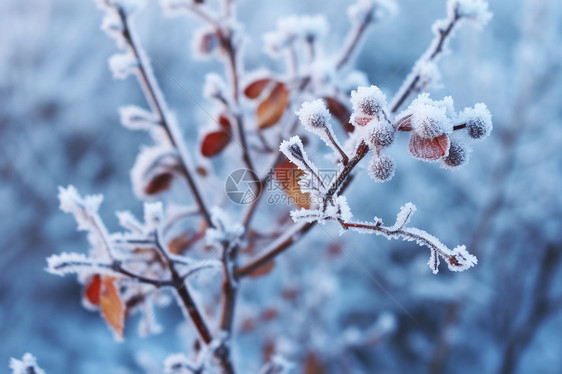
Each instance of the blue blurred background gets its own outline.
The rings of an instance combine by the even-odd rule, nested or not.
[[[481,30],[463,26],[450,45],[451,53],[440,62],[443,87],[431,90],[434,99],[452,95],[458,110],[485,101],[494,117],[494,132],[486,141],[476,144],[470,163],[455,173],[411,159],[404,154],[405,142],[396,146],[397,176],[386,185],[376,185],[365,176],[359,176],[349,195],[355,215],[366,220],[376,215],[390,223],[401,205],[411,200],[419,207],[414,224],[434,234],[450,245],[464,243],[479,256],[479,266],[459,275],[443,270],[435,277],[425,265],[429,254],[415,245],[348,233],[340,241],[415,318],[411,319],[344,254],[336,261],[323,259],[333,240],[318,228],[281,261],[307,263],[296,276],[284,267],[245,290],[249,308],[264,306],[276,298],[263,287],[298,282],[314,294],[315,286],[329,293],[319,307],[337,311],[337,316],[327,315],[320,340],[344,334],[350,325],[372,324],[384,317],[393,326],[375,346],[356,347],[344,354],[355,356],[352,373],[502,373],[560,373],[562,365],[562,273],[561,269],[562,233],[562,6],[558,0],[493,0],[489,6],[495,17]],[[117,227],[113,211],[128,209],[140,214],[142,206],[131,193],[129,172],[141,144],[150,142],[145,135],[128,131],[119,124],[118,106],[145,103],[134,79],[114,81],[105,61],[115,50],[114,42],[98,29],[102,14],[91,0],[9,0],[0,2],[0,219],[0,367],[7,366],[9,359],[31,351],[48,373],[158,373],[167,354],[187,350],[180,314],[173,305],[158,313],[166,329],[162,334],[142,339],[129,327],[125,343],[116,343],[98,315],[84,310],[79,303],[80,286],[70,277],[60,278],[44,272],[45,258],[54,253],[87,250],[86,238],[75,230],[75,221],[58,210],[57,186],[73,184],[83,193],[104,193],[101,213],[110,228]],[[397,17],[371,27],[356,64],[388,95],[394,93],[432,38],[431,23],[445,15],[445,0],[400,0]],[[190,46],[197,20],[165,17],[157,1],[150,0],[134,22],[145,46],[204,107],[201,89],[205,73],[223,70],[217,61],[193,61]],[[277,18],[293,14],[325,14],[330,22],[330,36],[324,41],[327,52],[340,47],[349,27],[345,0],[239,1],[239,15],[249,36],[244,63],[249,70],[264,66],[279,70],[281,65],[264,54],[260,35],[271,30]],[[155,68],[161,87],[190,144],[194,144],[199,128],[207,123],[206,114],[164,73]],[[240,335],[237,351],[238,362],[262,360],[255,341]],[[313,313],[304,309],[264,329],[285,331],[287,324],[306,326]],[[326,342],[300,343],[327,352]],[[325,226],[336,236],[337,226]]]

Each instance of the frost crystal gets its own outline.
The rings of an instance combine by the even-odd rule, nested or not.
[[[300,169],[306,172],[313,168],[313,165],[309,159],[304,149],[301,139],[297,136],[292,136],[289,140],[285,140],[281,143],[279,148],[282,153],[292,162]]]
[[[278,55],[282,51],[298,40],[302,40],[311,41],[323,37],[328,32],[328,23],[326,19],[320,15],[314,16],[291,16],[277,20],[276,31],[266,33],[263,38],[265,46],[267,52],[274,56]]]
[[[205,77],[205,81],[203,89],[203,96],[208,99],[214,99],[220,97],[224,97],[224,92],[226,92],[226,85],[224,81],[218,74],[212,73],[208,73]]]
[[[231,246],[236,244],[243,235],[245,230],[243,226],[237,223],[233,223],[229,216],[223,210],[218,207],[213,207],[211,214],[211,219],[215,227],[216,228],[207,228],[205,237],[207,245],[220,247],[225,243],[229,243]]]
[[[456,141],[452,141],[450,145],[449,152],[447,156],[443,160],[445,166],[453,168],[465,163],[468,159],[468,153],[464,147]]]
[[[59,192],[60,208],[63,212],[72,214],[75,218],[78,224],[78,230],[85,231],[89,231],[98,230],[92,217],[96,216],[100,205],[103,200],[103,195],[92,195],[82,198],[74,186],[71,185],[66,188],[59,187]]]
[[[492,13],[488,11],[488,2],[484,0],[449,0],[448,5],[449,12],[456,11],[459,17],[474,20],[478,25],[483,26],[492,18]]]
[[[138,60],[130,53],[124,53],[120,54],[115,54],[110,57],[108,61],[110,69],[115,79],[124,79],[131,74],[135,73],[138,66]]]
[[[12,374],[28,374],[32,373],[37,374],[45,374],[45,372],[37,365],[36,358],[29,353],[25,353],[21,361],[13,358],[11,358],[10,363],[10,369],[12,369]]]
[[[417,210],[416,206],[413,203],[409,202],[401,207],[399,212],[397,215],[395,223],[392,227],[389,228],[390,231],[396,231],[400,230],[407,225],[412,216]]]
[[[397,12],[398,8],[394,0],[360,0],[348,7],[348,15],[353,22],[360,24],[364,24],[371,21],[379,21],[394,16]]]
[[[393,126],[389,122],[385,121],[376,121],[373,125],[371,129],[368,137],[370,145],[375,148],[383,148],[388,146],[392,144],[394,140],[395,136],[395,130]]]
[[[493,128],[491,115],[486,105],[482,103],[478,103],[472,108],[466,108],[459,114],[458,122],[467,124],[467,132],[470,137],[474,139],[484,139],[489,135]]]
[[[115,275],[109,263],[102,263],[94,261],[83,254],[75,253],[62,253],[58,255],[53,255],[47,258],[47,266],[46,271],[55,275],[63,276],[67,274],[89,275],[96,274],[102,274]]]
[[[450,133],[453,128],[453,121],[456,117],[452,97],[446,97],[441,101],[435,101],[429,98],[429,94],[425,93],[420,95],[412,102],[408,108],[396,117],[396,122],[402,122],[407,118],[416,134],[425,139],[433,139],[443,134]]]
[[[138,155],[134,165],[131,171],[131,177],[134,193],[140,199],[150,199],[155,197],[154,195],[166,189],[178,165],[177,153],[175,149],[166,145],[158,145],[160,146],[143,147]],[[164,176],[168,176],[165,180]]]
[[[319,99],[311,102],[304,102],[301,107],[301,109],[296,113],[299,117],[300,121],[307,130],[312,131],[319,128],[325,128],[330,120],[331,116],[323,101]]]
[[[373,155],[369,163],[369,174],[374,181],[379,182],[383,182],[389,180],[394,176],[395,168],[394,162],[390,156],[385,154],[381,154],[379,155]]]
[[[121,120],[123,126],[131,130],[143,130],[148,131],[152,129],[158,122],[157,117],[151,112],[139,107],[135,105],[130,105],[119,108],[119,112]]]
[[[181,353],[169,355],[164,362],[164,372],[167,374],[194,374],[199,372],[199,366],[194,363],[188,357]]]
[[[374,115],[384,108],[386,107],[386,97],[378,87],[373,85],[369,87],[359,87],[356,91],[352,91],[351,96],[351,101],[354,111],[359,111],[365,114],[370,115]]]

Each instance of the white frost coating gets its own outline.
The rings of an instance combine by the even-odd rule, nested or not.
[[[181,353],[169,355],[164,361],[164,372],[167,374],[179,374],[196,373],[199,369],[199,365],[195,363],[185,355]]]
[[[135,163],[130,173],[134,193],[140,200],[153,199],[154,195],[148,195],[145,191],[145,189],[152,179],[158,175],[166,173],[174,174],[179,164],[177,153],[173,147],[167,145],[143,146],[140,152],[137,156]]]
[[[301,139],[297,136],[293,136],[288,140],[284,140],[280,145],[279,150],[292,162],[300,169],[306,172],[309,172],[311,168],[318,176],[317,171],[312,163],[309,159],[304,149]]]
[[[237,244],[245,231],[245,227],[238,223],[234,223],[226,213],[220,208],[215,206],[211,210],[211,219],[215,227],[216,228],[207,228],[205,234],[206,244],[210,246],[215,246],[222,247],[222,243],[227,243],[232,246]]]
[[[353,216],[350,208],[345,197],[343,196],[336,196],[332,203],[327,206],[325,210],[317,209],[306,209],[302,208],[299,210],[294,210],[289,213],[295,223],[304,222],[317,222],[323,224],[327,221],[336,220],[340,220],[344,222],[349,222]]]
[[[300,110],[296,113],[299,117],[301,123],[305,128],[308,131],[315,134],[319,137],[333,150],[335,155],[337,158],[341,157],[338,148],[342,150],[342,146],[339,142],[334,132],[330,123],[331,115],[324,103],[321,99],[320,99],[303,103]]]
[[[200,59],[205,59],[210,57],[212,53],[218,50],[221,46],[221,41],[218,36],[214,27],[201,27],[196,30],[193,37],[191,47],[194,57]]]
[[[390,231],[394,231],[401,230],[404,226],[408,224],[412,216],[417,210],[416,206],[413,203],[409,202],[401,207],[399,212],[396,218],[395,224],[389,228]]]
[[[218,97],[225,97],[224,93],[226,92],[226,85],[223,79],[218,74],[212,73],[208,73],[205,77],[205,81],[203,89],[203,96],[208,99],[214,99]]]
[[[478,261],[476,257],[468,252],[464,245],[458,246],[451,250],[447,247],[437,238],[423,230],[413,227],[405,227],[415,210],[415,206],[411,202],[402,207],[393,226],[389,227],[382,226],[382,221],[375,218],[375,222],[358,222],[353,225],[362,227],[349,226],[350,229],[363,234],[372,234],[384,236],[388,239],[395,239],[400,238],[406,241],[415,241],[418,245],[428,247],[431,251],[431,255],[428,264],[435,274],[438,272],[439,256],[446,261],[450,271],[464,271],[476,265]]]
[[[161,202],[156,202],[152,203],[144,203],[144,216],[145,224],[148,229],[152,229],[157,228],[162,220],[164,215],[163,210],[163,206]]]
[[[21,361],[14,358],[10,358],[10,369],[12,369],[12,374],[28,374],[33,372],[35,374],[45,374],[45,371],[40,368],[37,364],[36,358],[30,353],[25,353]]]
[[[260,370],[259,374],[288,374],[293,372],[294,366],[291,362],[287,361],[286,359],[279,355],[275,355],[271,358],[271,362],[267,364]]]
[[[59,187],[59,193],[58,197],[60,202],[60,208],[63,212],[72,214],[75,218],[78,224],[78,230],[83,231],[93,231],[98,229],[93,218],[93,217],[97,216],[99,207],[103,199],[103,195],[90,195],[82,198],[74,186],[71,185],[66,188]]]
[[[299,111],[296,112],[302,125],[309,131],[316,133],[316,130],[325,128],[328,124],[331,118],[331,115],[324,103],[320,98],[316,100],[303,103]]]
[[[314,39],[318,39],[325,36],[328,32],[329,28],[328,22],[323,15],[305,16],[300,16],[300,32],[303,37],[308,40]]]
[[[374,154],[373,155],[370,160],[368,167],[369,176],[376,182],[384,182],[390,180],[394,176],[395,172],[395,164],[393,160],[389,155],[382,153],[378,155]]]
[[[407,109],[400,113],[396,118],[396,123],[401,122],[408,118],[415,133],[424,138],[432,139],[443,134],[452,132],[453,128],[453,122],[457,116],[454,110],[454,103],[452,97],[446,97],[440,101],[435,101],[430,98],[428,93],[423,93],[418,96],[410,105]]]
[[[82,275],[87,273],[89,275],[94,274],[102,274],[115,275],[115,272],[111,268],[110,264],[106,263],[102,263],[95,261],[83,254],[75,253],[60,253],[62,254],[49,256],[47,259],[47,266],[46,271],[52,274],[62,276],[69,274],[73,274]]]
[[[119,225],[128,230],[134,233],[138,233],[139,234],[143,233],[143,226],[134,216],[130,211],[116,211],[116,215],[119,221]]]
[[[127,105],[119,108],[119,112],[121,120],[122,125],[126,128],[132,130],[140,130],[149,131],[158,124],[158,120],[156,116],[152,113],[138,106],[134,105]]]
[[[488,2],[485,0],[449,0],[448,5],[449,12],[456,11],[459,16],[463,18],[470,19],[476,22],[478,26],[483,26],[489,22],[492,17],[492,13],[488,9]]]
[[[135,56],[130,53],[119,53],[111,56],[108,61],[109,67],[115,79],[124,79],[131,74],[135,73],[139,65],[138,61]]]
[[[392,17],[397,13],[398,9],[395,1],[391,0],[358,0],[357,2],[349,6],[348,11],[348,15],[352,22],[359,24],[364,24],[371,21],[380,21],[380,20]]]
[[[387,104],[385,95],[377,86],[372,85],[369,87],[359,87],[351,93],[351,101],[354,111],[357,112],[358,111],[370,115],[374,114],[385,108]]]
[[[487,137],[491,132],[493,128],[492,117],[486,105],[482,103],[478,103],[472,108],[465,108],[459,115],[457,121],[460,124],[466,124],[468,135],[472,138],[481,140]]]
[[[308,16],[294,16],[278,19],[276,26],[276,30],[268,33],[264,34],[263,39],[266,51],[273,56],[277,56],[279,53],[298,40],[312,40],[319,39],[328,33],[328,22],[322,15]]]
[[[436,251],[431,250],[433,251],[430,251],[430,257],[427,263],[431,270],[432,270],[433,274],[437,274],[439,272],[440,258]]]

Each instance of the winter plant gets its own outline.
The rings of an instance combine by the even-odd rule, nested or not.
[[[392,225],[385,225],[380,218],[356,220],[344,194],[357,173],[362,173],[363,159],[368,159],[367,172],[375,182],[391,181],[397,166],[389,150],[398,136],[409,136],[408,153],[416,159],[437,164],[451,170],[467,163],[473,141],[485,139],[492,130],[491,114],[482,102],[457,112],[452,97],[436,100],[423,90],[439,82],[438,63],[458,27],[465,22],[483,26],[491,17],[484,0],[448,0],[446,17],[433,25],[434,40],[390,101],[379,87],[368,84],[365,75],[350,66],[369,26],[395,15],[397,9],[393,0],[359,0],[347,10],[352,25],[343,48],[328,54],[322,47],[322,39],[328,34],[328,21],[322,16],[294,16],[279,20],[275,30],[264,35],[265,50],[272,59],[282,59],[286,67],[284,74],[264,69],[248,73],[244,68],[243,49],[247,36],[237,21],[234,0],[221,0],[219,10],[201,0],[161,0],[162,7],[169,16],[187,15],[204,23],[194,36],[194,55],[203,58],[216,57],[225,64],[226,75],[208,74],[203,93],[213,108],[211,126],[203,129],[198,144],[197,160],[214,159],[196,163],[181,130],[166,101],[153,72],[154,65],[168,74],[160,62],[143,49],[134,27],[134,16],[143,6],[138,0],[97,0],[105,15],[101,29],[115,40],[120,51],[108,60],[114,78],[136,77],[149,107],[127,106],[119,109],[122,124],[130,130],[148,132],[154,144],[142,148],[130,173],[135,196],[145,202],[142,220],[127,211],[116,212],[122,232],[110,232],[99,214],[102,195],[83,196],[72,186],[59,189],[60,209],[75,216],[79,230],[87,231],[90,248],[87,253],[64,253],[49,257],[47,271],[57,275],[76,274],[84,289],[82,299],[85,308],[99,312],[118,340],[123,340],[126,320],[132,315],[141,314],[139,329],[141,336],[157,333],[162,329],[153,314],[173,296],[194,330],[193,347],[189,352],[170,355],[164,363],[166,373],[236,373],[244,358],[234,354],[233,333],[250,327],[234,316],[245,311],[239,295],[244,279],[262,276],[273,270],[273,260],[298,241],[316,224],[336,223],[342,235],[348,231],[416,242],[429,250],[429,267],[436,275],[443,260],[450,271],[464,271],[476,265],[478,260],[462,245],[450,248],[428,232],[409,224],[417,208],[411,203],[404,204]],[[221,183],[219,156],[229,154],[224,160],[227,172],[244,167],[253,194],[239,206],[216,193],[216,185]],[[269,353],[262,365],[261,374],[286,373],[303,365],[306,373],[316,372],[313,358],[278,354],[281,349]],[[294,223],[283,221],[286,211],[272,213],[266,204],[267,184],[283,178],[282,189],[295,207],[289,214]],[[10,363],[14,373],[42,373],[31,354]],[[281,222],[282,230],[271,233],[256,225],[254,218],[258,215],[272,222]],[[382,317],[379,327],[365,332],[364,340],[347,337],[357,344],[380,335],[380,329],[392,323]],[[316,160],[312,145],[324,143],[332,152],[326,159]],[[211,273],[204,296],[191,283]],[[327,179],[319,163],[328,162],[335,175]],[[193,204],[188,206],[181,197],[189,190]]]

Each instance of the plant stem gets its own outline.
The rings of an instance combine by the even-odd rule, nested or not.
[[[151,71],[149,62],[142,50],[134,39],[128,19],[123,9],[118,8],[118,13],[123,24],[123,35],[127,42],[131,51],[138,61],[138,68],[139,72],[137,75],[139,83],[145,94],[147,100],[153,111],[159,118],[160,122],[168,137],[173,147],[178,151],[181,170],[185,177],[192,194],[208,226],[213,227],[210,215],[194,178],[190,160],[180,135],[176,133],[172,127],[170,119],[166,117],[168,112],[165,101],[159,89],[155,78]]]

